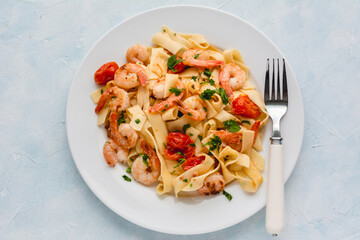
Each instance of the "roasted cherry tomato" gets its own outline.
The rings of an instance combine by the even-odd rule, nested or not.
[[[182,164],[183,169],[186,171],[200,164],[205,160],[205,156],[192,156],[185,159],[187,160]]]
[[[114,62],[109,62],[103,65],[95,72],[94,77],[95,82],[100,85],[106,84],[106,83],[114,78],[115,73],[119,68],[119,66]]]
[[[190,138],[188,135],[178,132],[170,132],[168,136],[167,137],[167,142],[166,147],[164,150],[165,157],[172,160],[179,160],[180,158],[184,158],[189,157],[194,155],[195,151],[195,147],[189,145],[194,143]]]
[[[238,114],[245,117],[251,118],[255,118],[260,116],[261,115],[261,111],[259,107],[253,102],[250,99],[248,95],[242,94],[240,95],[234,101],[233,99],[232,105],[232,109],[233,113]]]
[[[174,67],[173,65],[173,70],[170,70],[169,68],[168,73],[173,74],[177,74],[185,70],[185,66],[183,62],[184,61],[177,63]],[[181,58],[180,57],[176,57],[176,60],[181,60]]]
[[[180,132],[170,132],[168,136],[167,137],[167,145],[168,145],[174,148],[182,149],[191,143],[192,143],[192,141],[189,136]]]

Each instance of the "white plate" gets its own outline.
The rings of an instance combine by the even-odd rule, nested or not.
[[[264,173],[264,182],[256,194],[245,194],[236,181],[225,189],[233,195],[233,200],[229,201],[222,195],[211,197],[194,196],[176,199],[173,195],[158,196],[154,188],[141,185],[134,181],[130,183],[123,180],[122,176],[125,172],[126,167],[119,164],[114,168],[108,167],[102,155],[102,147],[107,138],[104,128],[96,126],[97,117],[94,111],[95,107],[89,95],[93,91],[98,87],[93,80],[93,74],[102,64],[111,61],[116,61],[119,65],[125,63],[125,55],[128,48],[136,43],[151,45],[151,38],[164,24],[179,32],[203,34],[209,42],[224,49],[235,48],[241,52],[245,62],[250,68],[252,79],[257,84],[259,92],[263,92],[266,58],[284,57],[279,50],[267,37],[254,27],[237,17],[218,10],[196,6],[170,6],[144,12],[121,23],[112,29],[99,40],[87,54],[80,66],[74,80],[68,97],[66,123],[68,140],[72,155],[79,171],[88,186],[101,201],[116,213],[128,220],[143,227],[160,232],[175,234],[197,234],[210,232],[226,228],[242,221],[254,214],[265,205],[267,180],[267,161]],[[304,123],[304,113],[301,93],[292,70],[288,63],[287,67],[289,96],[289,109],[282,122],[282,132],[284,140],[285,180],[287,180],[293,170],[299,154],[303,137]],[[263,155],[268,158],[269,141],[271,126],[271,120],[265,130]]]

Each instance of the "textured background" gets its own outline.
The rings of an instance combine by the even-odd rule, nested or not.
[[[87,51],[105,32],[121,21],[142,11],[156,7],[179,3],[193,3],[189,1],[65,1],[40,1],[21,0],[17,1],[2,1],[0,11],[0,119],[0,239],[211,239],[270,239],[264,227],[264,209],[245,221],[227,229],[209,234],[185,237],[162,234],[141,228],[118,216],[100,202],[88,188],[78,173],[70,153],[65,132],[65,116],[67,95],[76,70]],[[277,239],[360,239],[360,128],[358,123],[360,119],[360,98],[358,94],[360,87],[360,1],[350,1],[274,1],[237,1],[203,0],[196,3],[221,9],[236,15],[253,24],[271,38],[282,51],[294,68],[304,99],[306,121],[304,141],[298,163],[286,186],[286,229]]]

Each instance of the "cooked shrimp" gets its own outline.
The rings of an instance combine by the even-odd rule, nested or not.
[[[140,144],[146,154],[149,158],[149,162],[145,157],[145,161],[144,159],[145,155],[141,156],[138,157],[134,162],[131,168],[131,172],[134,179],[139,182],[145,185],[149,185],[153,184],[157,182],[160,175],[161,167],[160,161],[154,149],[153,149],[151,145],[144,141],[143,140]]]
[[[158,80],[157,81],[154,85],[153,90],[153,96],[158,99],[162,99],[164,98],[165,84],[165,80],[166,79],[162,78]]]
[[[240,131],[235,133],[231,133],[227,131],[221,130],[219,131],[215,131],[213,134],[219,137],[223,143],[238,151],[241,151],[242,145],[242,141],[241,143],[243,133]]]
[[[199,121],[200,121],[206,118],[205,104],[204,103],[202,99],[197,95],[193,95],[186,99],[182,102],[180,100],[175,103],[179,106],[179,110],[182,112],[187,116],[194,120]]]
[[[110,116],[110,128],[111,136],[115,143],[127,149],[134,147],[136,145],[138,138],[138,134],[129,124],[125,123],[120,124],[120,126],[118,126],[118,114],[114,112],[112,112]]]
[[[127,63],[123,65],[115,72],[114,78],[116,85],[124,89],[130,89],[138,86],[140,80],[141,85],[146,85],[147,83],[147,78],[146,69],[140,65],[131,63]]]
[[[144,63],[146,62],[149,56],[149,55],[146,48],[143,46],[139,44],[136,44],[128,49],[126,54],[126,58],[129,64],[130,63],[140,63],[138,62]]]
[[[182,59],[184,59],[184,64],[189,66],[206,67],[215,67],[224,64],[224,62],[219,60],[210,60],[210,56],[208,52],[206,50],[194,49],[189,49],[182,54]]]
[[[229,96],[231,99],[232,97],[232,90],[236,90],[241,88],[244,84],[246,79],[246,74],[244,70],[234,64],[230,63],[227,64],[221,68],[219,75],[219,80],[220,84]]]
[[[124,90],[120,88],[116,87],[112,87],[107,89],[106,89],[101,96],[95,109],[95,112],[98,114],[105,104],[108,99],[111,98],[109,104],[111,111],[115,112],[125,110],[130,107],[130,99],[127,92]]]
[[[151,113],[155,112],[158,112],[162,110],[170,108],[175,105],[175,102],[180,100],[184,95],[184,91],[185,89],[183,83],[182,84],[179,80],[176,85],[176,88],[180,89],[181,91],[180,95],[176,96],[176,95],[177,94],[173,93],[164,101],[153,106],[149,108],[149,112]]]
[[[117,162],[124,163],[127,161],[129,153],[128,151],[117,144],[111,139],[109,139],[109,140],[105,142],[103,149],[103,154],[107,163],[108,163],[110,167],[114,167],[115,166]]]
[[[223,177],[219,172],[216,172],[210,175],[205,178],[203,186],[201,188],[197,190],[200,194],[204,195],[208,195],[213,194],[211,195],[216,195],[223,191],[225,185],[225,181]]]

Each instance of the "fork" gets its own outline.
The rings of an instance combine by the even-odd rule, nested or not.
[[[276,96],[275,93],[275,61],[273,58],[272,77],[272,83],[270,88],[270,79],[269,59],[267,59],[267,66],[265,78],[265,83],[264,98],[267,111],[273,122],[273,131],[270,140],[271,140],[269,161],[268,180],[267,200],[266,209],[266,228],[268,232],[274,236],[277,236],[284,228],[284,188],[283,165],[283,152],[282,139],[280,131],[280,121],[286,112],[288,104],[287,75],[286,77],[285,59],[283,59],[282,91],[282,97],[280,93],[280,74],[279,59],[277,59],[277,81]]]

